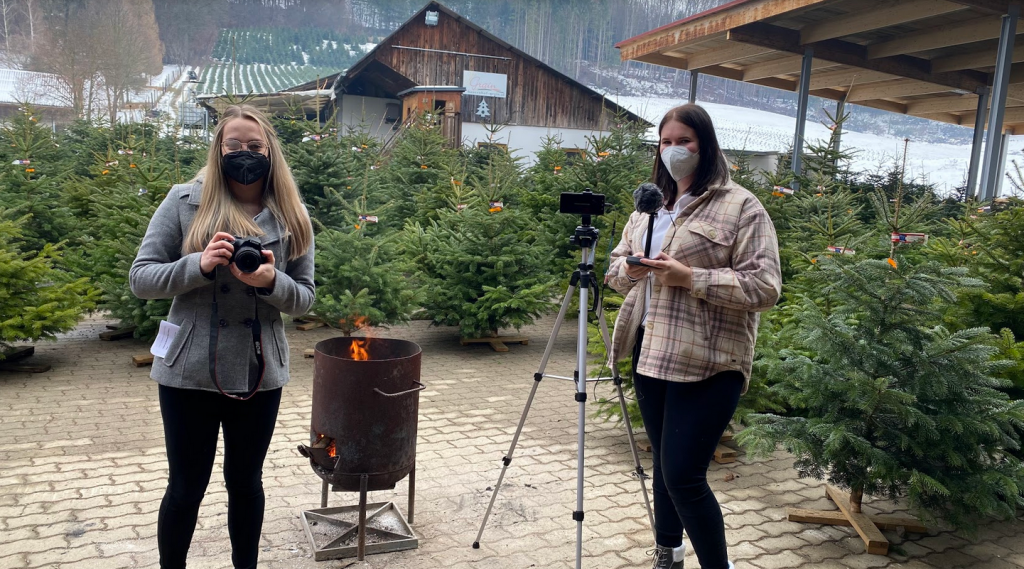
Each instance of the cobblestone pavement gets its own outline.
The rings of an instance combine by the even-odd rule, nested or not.
[[[550,318],[522,331],[532,339],[528,346],[510,345],[509,353],[495,353],[486,345],[460,346],[455,330],[430,328],[422,321],[381,334],[415,341],[423,347],[422,378],[429,388],[421,394],[415,527],[421,542],[418,550],[368,556],[362,565],[353,560],[314,562],[299,516],[301,510],[319,508],[321,483],[295,448],[309,439],[313,359],[303,359],[302,350],[338,333],[324,328],[303,333],[289,326],[293,380],[285,389],[279,419],[265,468],[267,502],[260,566],[271,568],[489,568],[572,567],[575,550],[575,495],[577,407],[569,381],[543,380],[479,549],[471,547],[530,388],[553,322]],[[54,343],[41,342],[32,361],[52,364],[53,370],[42,374],[0,373],[0,568],[98,568],[157,567],[156,519],[167,476],[155,382],[148,379],[148,368],[133,368],[130,357],[148,352],[148,346],[133,340],[102,342],[96,337],[108,322],[94,317]],[[829,508],[821,483],[796,478],[791,459],[781,452],[769,459],[753,460],[742,454],[735,464],[713,465],[708,475],[724,509],[730,552],[738,569],[811,568],[965,568],[1008,569],[1024,567],[1024,526],[1018,521],[983,525],[975,542],[940,530],[927,535],[885,533],[894,544],[888,556],[868,555],[853,529],[786,522],[785,507]],[[591,417],[587,423],[584,544],[584,567],[598,569],[649,567],[652,541],[623,426]],[[189,559],[189,568],[231,567],[220,454],[202,510]],[[563,325],[546,372],[571,376],[575,358],[575,324]],[[370,502],[393,500],[404,512],[408,485],[403,480],[394,491],[370,493]],[[357,493],[332,494],[330,506],[356,505]],[[872,502],[870,510],[892,512],[892,504]],[[611,397],[612,386],[601,383],[598,397]],[[699,567],[691,551],[685,567]]]

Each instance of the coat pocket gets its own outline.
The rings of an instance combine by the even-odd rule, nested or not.
[[[287,363],[287,342],[284,335],[283,323],[281,319],[275,319],[271,325],[272,335],[274,343],[279,359],[280,365],[285,366]]]
[[[173,366],[175,362],[183,351],[189,340],[195,324],[191,321],[184,321],[181,325],[170,345],[166,356],[163,360],[164,365],[168,367]]]
[[[704,221],[695,220],[686,225],[693,238],[689,246],[689,250],[685,252],[687,259],[691,261],[691,265],[706,268],[719,268],[730,264],[732,251],[737,235],[734,230],[726,228]]]

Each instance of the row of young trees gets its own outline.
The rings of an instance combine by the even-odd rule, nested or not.
[[[1024,209],[1016,202],[1003,211],[979,210],[979,205],[938,199],[928,188],[902,183],[899,171],[865,180],[843,169],[844,157],[827,141],[810,147],[814,155],[796,193],[782,191],[794,180],[783,170],[759,182],[739,163],[733,176],[758,195],[776,222],[784,268],[783,301],[763,317],[753,377],[737,419],[747,425],[739,439],[757,452],[782,446],[794,454],[801,474],[830,480],[858,497],[869,494],[907,501],[916,511],[969,529],[980,516],[1011,515],[1023,500],[1020,432],[1024,424],[1024,250]],[[607,248],[632,209],[631,189],[648,177],[652,156],[636,126],[620,121],[606,137],[593,139],[584,156],[569,162],[555,139],[547,139],[534,164],[526,168],[504,151],[491,148],[449,149],[431,117],[404,128],[395,145],[385,150],[374,138],[357,131],[339,136],[328,127],[285,116],[276,122],[294,174],[316,224],[318,297],[310,315],[349,334],[364,326],[390,326],[421,316],[440,326],[457,326],[463,336],[488,336],[532,322],[538,315],[553,310],[577,259],[566,240],[580,220],[556,213],[559,193],[589,188],[606,195],[613,212],[594,219],[604,236],[595,261],[601,271],[607,266]],[[187,180],[203,162],[206,145],[187,139],[157,136],[154,127],[95,128],[82,123],[58,136],[39,126],[38,116],[29,108],[2,132],[0,190],[0,343],[43,337],[72,326],[83,311],[103,308],[148,339],[167,310],[167,301],[140,301],[129,293],[126,274],[150,217],[172,183]],[[891,236],[927,233],[928,243],[895,244]],[[602,302],[612,312],[622,299],[607,290]],[[594,330],[593,352],[602,352]]]
[[[299,30],[260,27],[247,29],[223,29],[211,56],[225,62],[233,61],[240,64],[291,64],[346,69],[365,54],[357,46],[368,42],[368,37],[340,33],[326,29],[310,28]]]

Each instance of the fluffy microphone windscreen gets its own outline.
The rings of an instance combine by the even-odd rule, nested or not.
[[[656,213],[664,206],[664,197],[662,191],[654,184],[650,182],[645,182],[638,187],[633,193],[634,202],[636,211],[642,213]]]

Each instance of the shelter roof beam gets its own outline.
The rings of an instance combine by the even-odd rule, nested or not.
[[[802,66],[802,56],[785,56],[780,58],[764,62],[756,63],[744,67],[742,77],[744,81],[748,81],[781,75],[787,75],[801,72]],[[811,66],[813,70],[821,69],[835,66],[836,64],[832,62],[814,59]]]
[[[807,44],[859,33],[968,9],[968,6],[944,0],[886,0],[871,6],[858,6],[856,12],[806,26],[800,30],[800,40],[802,44]]]
[[[983,67],[992,67],[995,63],[994,47],[990,49],[940,57],[931,60],[931,72],[942,72]],[[1024,43],[1019,36],[1016,41],[1017,45],[1011,55],[1013,63],[1024,61]]]
[[[705,41],[736,27],[785,14],[811,6],[825,3],[829,0],[750,0],[742,3],[733,2],[699,15],[666,25],[616,45],[620,50],[620,60],[640,60],[642,56],[674,49],[697,42]]]
[[[816,58],[836,63],[947,86],[969,92],[975,92],[978,88],[987,84],[988,78],[984,73],[970,71],[931,73],[928,60],[904,55],[873,59],[867,57],[867,47],[858,44],[837,40],[827,40],[814,44],[814,53]],[[805,47],[800,44],[799,31],[763,23],[756,23],[742,26],[727,32],[730,40],[762,46],[780,51],[801,54]]]
[[[867,58],[872,59],[919,52],[993,39],[1000,37],[1001,22],[998,17],[987,16],[962,22],[954,22],[922,30],[872,44],[867,46]],[[1024,23],[1017,27],[1017,33],[1024,31]]]

